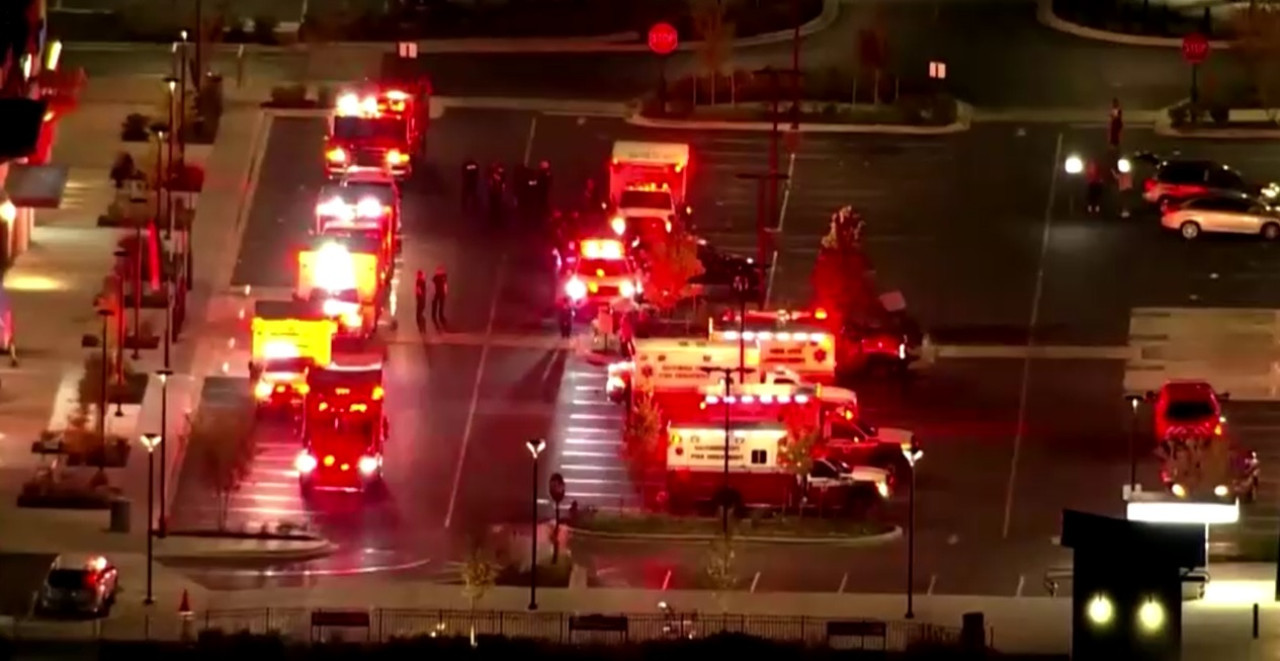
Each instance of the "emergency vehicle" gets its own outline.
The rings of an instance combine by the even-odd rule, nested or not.
[[[668,427],[669,441],[666,460],[667,497],[672,511],[678,512],[709,503],[722,503],[735,509],[743,507],[791,508],[805,501],[836,509],[854,507],[889,498],[892,492],[892,478],[887,470],[869,466],[853,466],[830,459],[815,459],[807,475],[796,475],[784,458],[787,430],[782,424],[765,422],[738,425],[732,428],[728,450],[729,467],[727,490],[724,471],[726,436],[724,427],[702,423],[685,424],[673,423]]]
[[[611,305],[620,299],[634,300],[643,292],[639,275],[627,255],[621,241],[614,239],[587,239],[578,243],[578,253],[573,259],[560,259],[557,270],[559,274],[557,304],[562,311],[571,310],[577,314],[593,314],[602,306]]]
[[[358,236],[378,242],[383,245],[378,257],[386,264],[393,264],[398,245],[399,201],[396,189],[349,182],[338,185],[322,186],[316,208],[316,221],[315,234],[339,238]]]
[[[702,388],[708,385],[723,384],[724,369],[734,369],[734,379],[741,383],[800,384],[800,376],[787,368],[762,370],[760,348],[749,344],[743,347],[736,342],[712,341],[697,339],[647,338],[635,341],[634,359],[609,366],[605,392],[615,402],[624,402],[633,387],[651,392],[669,407],[682,398],[693,397],[688,403],[695,405],[701,400]]]
[[[660,227],[669,232],[675,222],[689,213],[686,201],[690,149],[688,144],[619,141],[614,143],[609,173],[610,185],[610,205],[613,215],[610,222],[614,232],[620,236]]]
[[[379,483],[382,476],[383,448],[389,428],[383,411],[383,367],[379,362],[362,365],[332,365],[311,370],[307,380],[308,389],[303,420],[302,435],[304,447],[294,462],[304,494],[316,490],[330,490],[362,492]]]
[[[422,84],[395,88],[369,88],[345,91],[338,95],[325,144],[326,173],[332,177],[342,176],[352,168],[369,168],[383,170],[401,178],[408,176],[412,171],[415,159],[420,159],[425,154],[425,138],[429,117],[430,85]]]
[[[259,413],[269,408],[295,408],[300,406],[308,390],[307,377],[312,367],[328,365],[332,354],[332,341],[336,331],[336,323],[319,315],[311,306],[295,301],[257,301],[252,322],[252,346],[249,372]]]
[[[381,201],[390,214],[388,226],[393,229],[398,240],[402,231],[401,197],[399,185],[395,178],[384,172],[369,170],[357,170],[348,173],[341,178],[323,188],[319,199],[323,200],[338,196],[354,198],[356,205],[362,199],[371,197]],[[325,191],[331,193],[326,198]]]
[[[380,317],[384,290],[390,276],[389,268],[380,257],[385,247],[384,242],[359,235],[341,237],[319,236],[310,245],[299,252],[297,281],[294,294],[295,300],[308,302],[317,308],[323,316],[337,321],[339,335],[368,337],[375,331]]]

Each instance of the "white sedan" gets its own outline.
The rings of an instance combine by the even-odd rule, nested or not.
[[[1178,231],[1183,238],[1189,240],[1198,238],[1203,232],[1216,233],[1249,234],[1258,235],[1268,240],[1280,239],[1280,212],[1248,196],[1220,196],[1192,199],[1181,205],[1165,209],[1160,222],[1165,229]]]

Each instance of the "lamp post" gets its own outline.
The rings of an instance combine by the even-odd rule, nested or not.
[[[1139,395],[1126,395],[1125,399],[1130,406],[1131,413],[1130,420],[1130,427],[1128,437],[1128,458],[1130,471],[1129,482],[1131,492],[1137,489],[1137,478],[1136,474],[1137,470],[1136,440],[1138,427],[1138,416],[1139,408],[1144,398]]]
[[[116,250],[113,254],[117,259],[120,272],[116,278],[116,292],[119,313],[116,317],[117,345],[115,350],[116,356],[116,362],[113,376],[118,384],[122,384],[124,380],[124,361],[125,341],[127,333],[124,307],[125,292],[124,287],[125,277],[131,276],[130,252],[122,248]],[[123,416],[123,412],[119,402],[117,401],[117,417]]]
[[[166,196],[164,208],[166,212],[165,225],[165,240],[171,239],[173,221],[171,180],[174,170],[174,145],[177,128],[175,121],[175,97],[178,81],[174,76],[170,76],[165,79],[168,95],[168,125],[171,129],[166,145],[167,152],[166,161],[165,184],[164,189]],[[168,284],[166,280],[166,289]]]
[[[757,234],[757,267],[762,272],[769,262],[767,234],[771,230],[776,229],[776,223],[772,218],[774,211],[767,211],[770,207],[766,197],[767,184],[789,179],[787,174],[773,170],[769,172],[745,172],[736,174],[737,179],[755,181],[757,185],[757,216],[756,220]],[[762,289],[761,296],[763,297],[765,293]],[[762,306],[765,301],[761,300]]]
[[[185,143],[186,129],[185,125],[186,113],[187,61],[188,30],[180,30],[180,41],[176,44],[179,48],[179,109],[178,113],[179,119],[177,137],[179,148],[179,162],[185,165]]]
[[[147,557],[146,590],[144,605],[150,606],[154,603],[153,594],[153,539],[155,470],[154,451],[157,446],[162,446],[163,438],[161,434],[147,433],[141,436],[141,441],[148,454],[147,516],[146,533],[146,551]]]
[[[732,427],[729,400],[732,395],[733,373],[739,371],[737,367],[727,368],[703,367],[702,371],[707,374],[718,373],[723,374],[724,392],[724,435],[722,489],[719,497],[722,516],[722,533],[727,541],[729,534],[729,510],[732,503],[729,495],[731,491],[730,484],[730,463],[729,459],[732,431]]]
[[[113,312],[110,308],[99,308],[98,313],[102,319],[100,343],[101,349],[100,388],[98,407],[99,405],[98,437],[105,443],[106,412],[107,406],[109,360],[108,353],[108,325]]]
[[[749,282],[745,274],[739,274],[734,276],[732,284],[733,291],[738,298],[739,306],[739,327],[738,331],[739,347],[739,360],[738,367],[739,381],[744,383],[746,370],[745,361],[745,318],[747,303],[747,295],[749,291]]]
[[[167,397],[168,381],[174,373],[169,369],[166,360],[166,367],[155,372],[162,384],[161,395],[160,448],[160,456],[161,470],[159,478],[160,492],[159,519],[157,527],[157,533],[160,538],[165,538],[167,534],[167,472],[168,468],[166,447],[167,433]]]
[[[903,447],[902,451],[910,470],[909,510],[908,525],[908,552],[907,575],[907,607],[905,619],[914,619],[913,601],[914,595],[915,526],[916,476],[916,465],[923,455],[923,453],[913,436],[909,446]]]
[[[526,446],[532,458],[531,520],[530,518],[531,546],[530,569],[530,599],[528,607],[530,611],[537,610],[537,535],[538,467],[538,458],[547,445],[544,438],[534,438],[526,441]]]

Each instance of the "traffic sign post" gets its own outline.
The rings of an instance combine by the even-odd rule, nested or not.
[[[565,481],[563,477],[560,473],[556,472],[551,475],[549,479],[549,493],[554,505],[554,521],[552,539],[552,550],[553,548],[552,561],[553,566],[558,562],[558,554],[560,543],[560,506],[566,491]]]
[[[666,69],[668,56],[676,50],[679,44],[678,32],[674,26],[665,22],[658,22],[650,27],[647,37],[647,43],[649,50],[658,56],[660,63],[658,96],[662,111],[666,112],[667,88]]]
[[[1183,38],[1181,49],[1183,58],[1191,67],[1190,98],[1191,104],[1198,103],[1198,67],[1207,60],[1211,50],[1209,40],[1201,33],[1192,33]]]

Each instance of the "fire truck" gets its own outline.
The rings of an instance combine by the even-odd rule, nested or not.
[[[627,254],[621,241],[614,239],[586,239],[577,244],[578,254],[567,259],[561,258],[557,264],[558,280],[557,307],[563,316],[571,318],[585,314],[590,315],[596,313],[601,306],[613,305],[621,300],[632,301],[643,292],[639,276]]]
[[[369,87],[344,91],[337,98],[325,145],[325,165],[327,174],[332,177],[342,176],[354,168],[368,168],[386,171],[400,179],[411,175],[415,161],[424,157],[429,114],[430,86],[424,83],[393,88]]]
[[[379,362],[360,365],[332,365],[311,369],[307,379],[308,391],[306,397],[302,428],[303,448],[294,461],[304,494],[319,490],[364,492],[380,483],[383,469],[383,448],[389,428],[383,410],[383,367]]]
[[[399,199],[396,189],[343,181],[341,185],[329,185],[322,187],[316,209],[316,235],[339,238],[357,237],[382,244],[378,257],[384,265],[394,265],[394,255],[398,247]]]
[[[331,361],[332,341],[337,328],[334,322],[316,314],[313,307],[295,301],[257,301],[252,322],[252,346],[249,370],[259,414],[274,409],[297,410],[308,391],[307,376],[312,367],[326,365]]]
[[[327,236],[315,237],[309,246],[298,252],[298,272],[294,295],[295,300],[305,301],[316,307],[324,317],[335,320],[338,324],[338,337],[370,337],[376,330],[381,314],[385,291],[390,278],[389,263],[383,257],[386,246],[384,240],[356,234],[341,237]]]
[[[828,458],[815,459],[807,474],[798,476],[785,459],[787,431],[784,425],[770,422],[752,422],[732,426],[726,448],[726,429],[713,424],[672,422],[668,427],[669,441],[666,459],[666,482],[668,503],[672,511],[680,512],[711,504],[720,504],[736,509],[747,507],[783,508],[808,503],[837,510],[865,507],[892,495],[892,477],[888,470],[870,466],[853,466]],[[729,464],[727,480],[724,468],[727,448]]]
[[[386,221],[382,226],[392,232],[396,240],[397,248],[402,234],[401,198],[399,185],[395,179],[386,173],[375,171],[355,171],[347,174],[340,179],[323,187],[319,198],[321,202],[337,198],[348,204],[356,204],[358,213],[361,200],[373,200],[381,203],[383,210],[375,216]],[[372,203],[365,202],[364,214],[356,213],[357,218],[362,215],[366,218],[374,217]],[[317,232],[324,233],[318,222]]]
[[[701,400],[701,387],[723,383],[725,369],[732,369],[734,379],[741,383],[800,384],[799,374],[785,368],[762,368],[760,348],[752,345],[741,346],[736,342],[721,342],[696,339],[649,338],[636,341],[634,359],[609,365],[605,393],[615,402],[625,402],[633,388],[650,391],[665,408],[677,409],[690,405],[696,406]]]
[[[609,175],[610,189],[611,227],[619,237],[660,228],[670,232],[674,223],[684,218],[690,211],[686,203],[690,149],[688,144],[616,141],[613,146]]]

